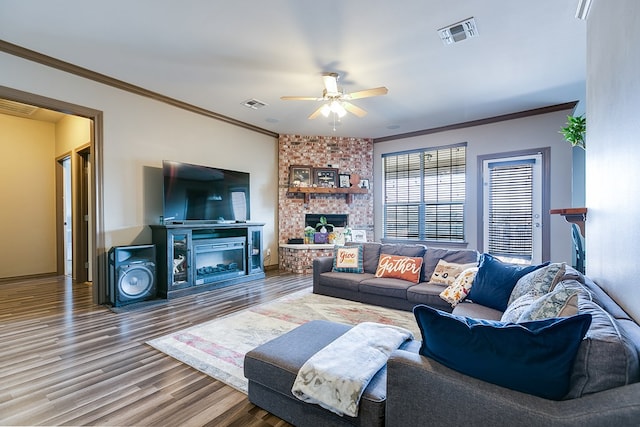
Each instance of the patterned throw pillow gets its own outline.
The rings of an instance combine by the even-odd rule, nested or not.
[[[522,313],[517,322],[519,323],[551,318],[575,316],[578,312],[578,293],[575,289],[570,289],[558,286],[555,290],[537,299]]]
[[[410,257],[382,254],[381,254],[379,260],[377,269],[375,275],[376,277],[395,278],[409,281],[415,283],[419,283],[421,269],[423,261],[423,257]]]
[[[538,297],[547,293],[562,279],[565,274],[566,268],[566,263],[552,263],[546,266],[529,273],[519,279],[512,291],[508,303],[509,305],[522,296],[527,293],[531,293]]]
[[[521,296],[511,303],[503,313],[500,320],[503,322],[513,323],[517,323],[522,314],[526,311],[537,298],[534,294],[530,293],[526,293]]]
[[[472,267],[466,269],[459,274],[458,274],[453,283],[443,290],[440,294],[441,298],[449,303],[454,307],[460,302],[464,300],[468,294],[473,284],[473,281],[478,270],[478,267]]]
[[[355,245],[346,247],[336,246],[334,250],[334,256],[333,271],[336,272],[359,273],[363,273],[363,245]]]
[[[440,284],[449,286],[453,284],[457,276],[463,271],[469,268],[477,266],[477,263],[461,264],[451,263],[440,259],[430,279],[430,282],[436,284]]]

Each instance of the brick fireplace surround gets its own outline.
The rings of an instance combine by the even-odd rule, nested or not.
[[[349,226],[353,229],[362,229],[367,231],[367,240],[373,240],[373,141],[369,138],[361,138],[317,136],[280,135],[279,140],[279,265],[282,270],[303,274],[312,273],[312,260],[319,256],[333,256],[333,245],[291,245],[287,243],[290,238],[303,238],[305,214],[349,214]],[[290,165],[307,165],[313,167],[331,167],[339,169],[339,173],[356,174],[370,182],[370,194],[352,194],[349,205],[344,194],[311,194],[307,205],[302,194],[289,193],[289,169]]]

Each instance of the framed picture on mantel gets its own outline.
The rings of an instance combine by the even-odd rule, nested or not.
[[[312,167],[304,165],[290,165],[289,180],[289,187],[307,187],[311,186],[312,182]]]
[[[314,184],[320,187],[327,188],[331,188],[338,187],[338,169],[332,168],[314,168]]]

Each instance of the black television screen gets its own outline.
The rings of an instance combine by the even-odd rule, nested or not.
[[[165,160],[163,164],[164,186],[164,203],[163,214],[165,223],[171,223],[187,221],[202,221],[221,222],[246,221],[250,219],[250,173],[229,170]]]

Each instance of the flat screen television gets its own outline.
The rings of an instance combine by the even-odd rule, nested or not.
[[[227,222],[248,221],[250,217],[250,173],[164,160],[163,165],[163,182],[164,198],[163,215],[165,223],[173,223],[190,221],[213,222]]]

